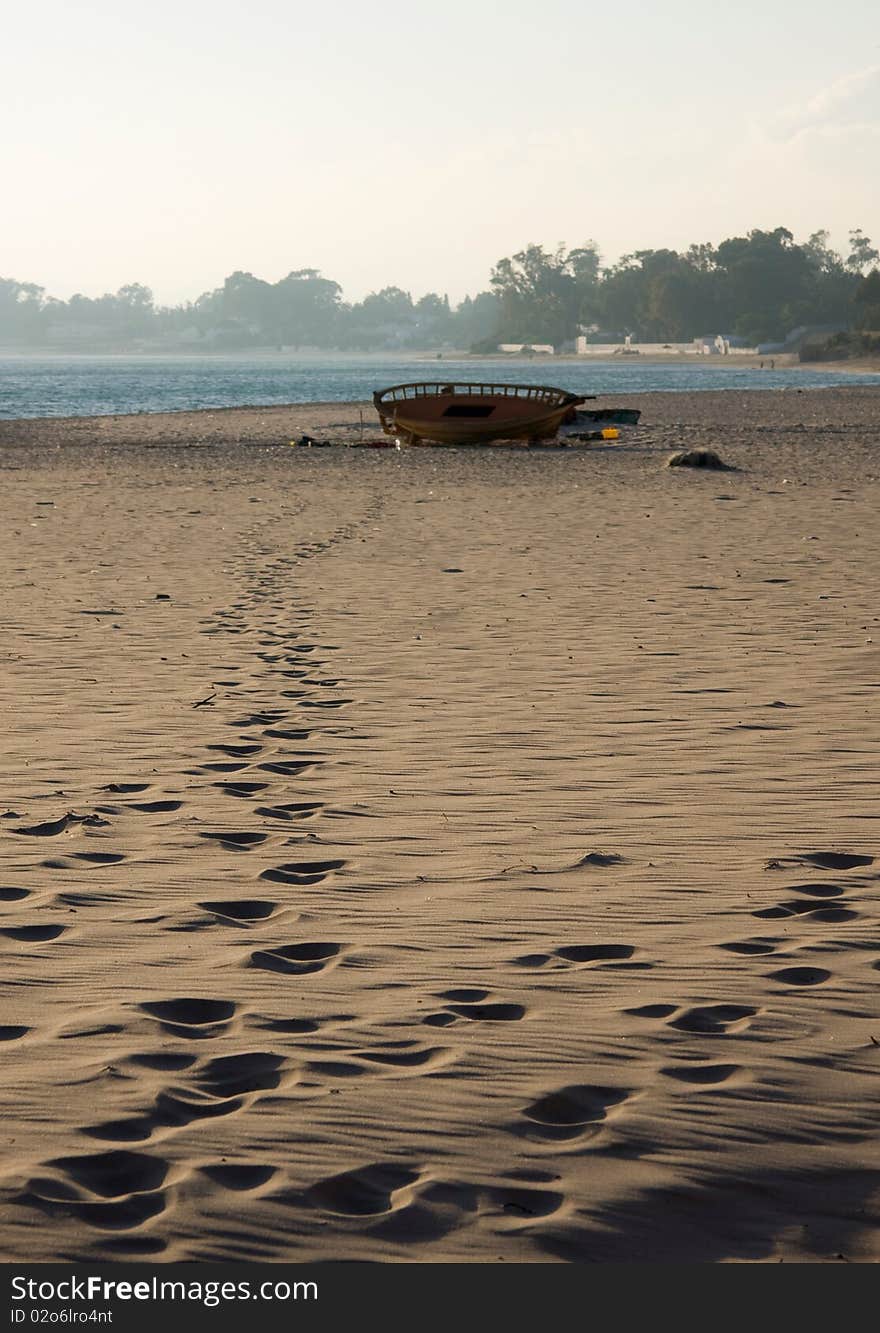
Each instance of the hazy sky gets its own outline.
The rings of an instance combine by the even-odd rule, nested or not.
[[[593,237],[608,263],[629,250],[719,239],[755,227],[789,226],[800,239],[825,226],[840,247],[851,225],[880,240],[880,8],[875,0],[849,0],[838,9],[823,0],[652,0],[514,0],[360,1],[302,4],[295,0],[151,0],[150,6],[118,0],[44,0],[5,17],[0,152],[0,275],[39,282],[55,295],[96,294],[141,280],[165,303],[196,297],[238,267],[274,281],[292,269],[314,266],[341,283],[350,300],[392,282],[420,295],[432,287],[455,301],[486,286],[492,263],[532,241],[573,246]]]

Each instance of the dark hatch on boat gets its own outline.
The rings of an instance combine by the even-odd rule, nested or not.
[[[464,404],[452,404],[446,408],[442,414],[445,417],[472,418],[488,418],[496,409],[496,405]]]

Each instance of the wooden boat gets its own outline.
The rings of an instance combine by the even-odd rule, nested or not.
[[[373,399],[384,432],[397,438],[400,443],[414,445],[427,441],[453,445],[489,443],[498,440],[545,440],[553,437],[564,419],[587,398],[554,387],[542,386],[447,381],[405,384],[374,392]]]

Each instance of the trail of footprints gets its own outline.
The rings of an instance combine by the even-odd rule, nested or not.
[[[175,1181],[170,1163],[152,1153],[130,1150],[127,1145],[152,1145],[189,1126],[244,1111],[259,1098],[294,1083],[321,1095],[326,1081],[357,1075],[403,1076],[430,1072],[446,1062],[446,1049],[399,1041],[377,1049],[356,1049],[351,1059],[341,1059],[337,1048],[304,1050],[295,1059],[268,1049],[204,1058],[181,1051],[134,1054],[127,1062],[126,1079],[135,1078],[138,1069],[168,1072],[169,1082],[140,1113],[83,1127],[85,1136],[113,1145],[107,1151],[55,1159],[45,1164],[51,1176],[34,1176],[20,1198],[47,1211],[69,1214],[104,1232],[136,1229],[162,1212]],[[263,548],[251,546],[249,591],[236,606],[215,612],[202,632],[250,638],[252,666],[217,667],[217,683],[271,700],[223,722],[234,735],[205,742],[206,760],[181,776],[204,778],[225,798],[251,806],[260,826],[252,828],[246,818],[230,827],[197,830],[197,837],[235,857],[268,851],[278,841],[302,843],[309,826],[325,808],[321,799],[286,799],[290,785],[318,772],[325,756],[298,748],[314,739],[316,719],[305,726],[293,725],[295,709],[311,709],[334,715],[352,700],[321,692],[337,688],[338,680],[321,677],[320,644],[304,641],[301,627],[290,628],[290,601],[277,591],[294,564],[354,535],[362,524],[376,522],[382,504],[375,501],[360,524],[345,525],[325,541],[302,546],[293,557],[265,564]],[[238,931],[259,930],[290,913],[289,890],[318,887],[347,865],[342,858],[298,857],[273,863],[256,872],[255,882],[280,889],[278,897],[207,898],[195,904],[202,920],[172,924],[170,930],[213,926]],[[231,1032],[243,1021],[283,1038],[312,1036],[328,1021],[243,1015],[235,1001],[185,997],[145,1002],[137,1007],[143,1018],[183,1045],[201,1044]],[[131,813],[156,817],[177,815],[186,802],[175,793],[163,793],[142,782],[112,782],[101,790],[94,809],[12,829],[25,839],[53,838],[87,829],[112,827],[113,818]],[[241,964],[289,980],[315,975],[345,961],[345,943],[288,938],[279,941],[249,950]],[[49,856],[40,863],[45,870],[111,872],[126,860],[119,852],[89,850]],[[20,943],[41,944],[59,939],[68,927],[61,924],[4,925],[0,934]],[[57,901],[77,910],[125,900],[125,894],[98,890],[61,893]],[[217,1166],[206,1173],[227,1187],[248,1188],[266,1173]],[[31,895],[27,888],[0,888],[0,902],[26,905]],[[16,1042],[29,1035],[27,1026],[0,1026],[0,1042]],[[216,726],[217,713],[204,715]]]

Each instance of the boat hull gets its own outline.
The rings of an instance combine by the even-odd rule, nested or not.
[[[584,398],[544,386],[462,385],[405,385],[373,395],[384,431],[406,444],[480,445],[505,440],[546,440],[555,436],[562,422]]]

